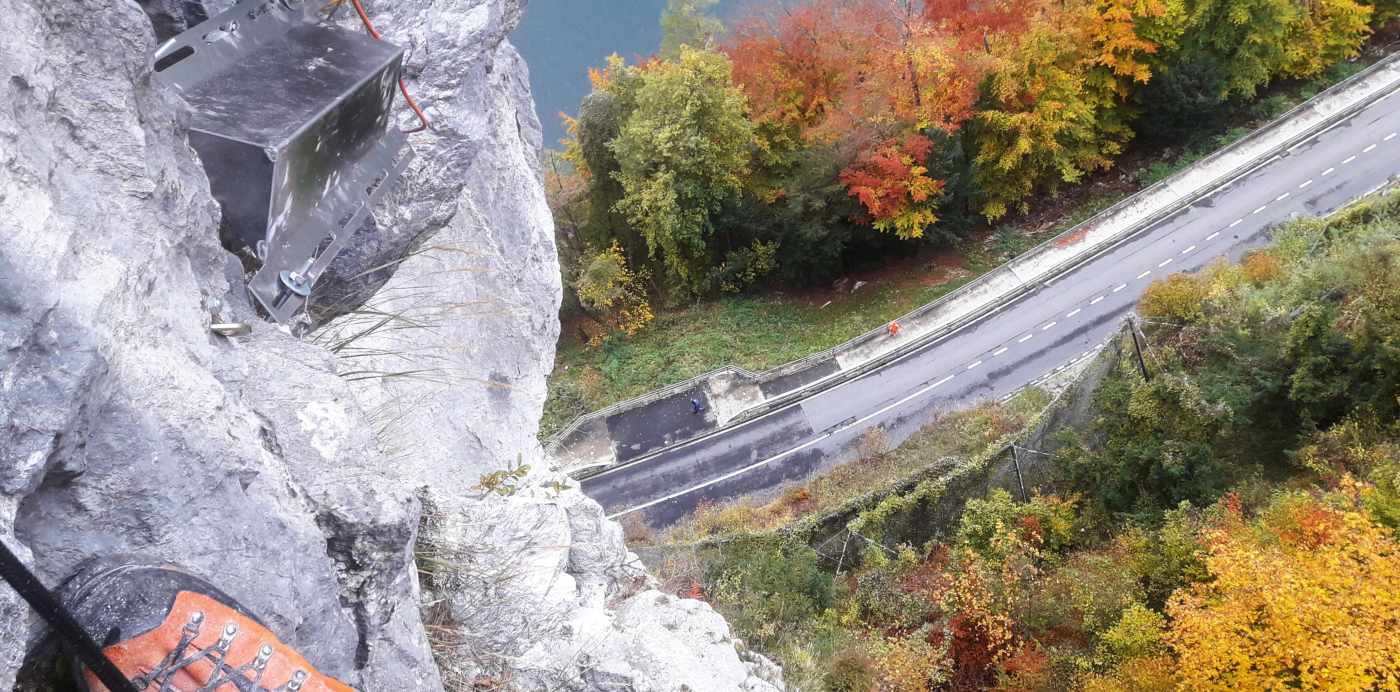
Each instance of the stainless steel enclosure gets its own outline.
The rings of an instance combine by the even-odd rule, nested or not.
[[[277,322],[296,326],[313,284],[367,215],[374,202],[403,171],[411,157],[402,132],[388,126],[404,49],[317,20],[301,0],[243,0],[227,11],[183,32],[161,46],[152,58],[157,80],[179,92],[188,106],[190,142],[200,156],[223,212],[221,234],[226,246],[254,258],[259,265],[248,283],[253,297]]]

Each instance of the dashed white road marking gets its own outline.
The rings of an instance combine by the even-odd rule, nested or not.
[[[1135,279],[1139,280],[1151,274],[1151,270],[1147,270],[1138,275]]]
[[[1123,283],[1113,288],[1111,291],[1115,293],[1120,291],[1127,287],[1127,283]]]
[[[981,359],[970,364],[966,368],[967,370],[971,370],[981,365],[983,362]]]
[[[1090,301],[1089,305],[1093,305],[1105,299],[1105,295],[1099,295]]]
[[[1185,255],[1190,253],[1197,249],[1197,246],[1193,244],[1186,248],[1182,250],[1181,255]]]
[[[1168,258],[1161,262],[1156,266],[1159,268],[1164,267],[1172,262],[1172,258]]]
[[[1055,321],[1051,321],[1041,327],[1041,331],[1047,330],[1051,328],[1058,323]]]
[[[1374,143],[1362,149],[1362,153],[1368,153],[1376,148],[1377,144]]]
[[[1017,343],[1023,343],[1031,338],[1035,335],[1031,334],[1026,334],[1017,340]]]
[[[1275,201],[1281,201],[1287,198],[1291,195],[1291,192],[1285,192],[1277,197],[1276,197]]]
[[[1345,159],[1340,163],[1345,164],[1343,165],[1348,164],[1357,158],[1357,156],[1356,155],[1352,155]]]
[[[1322,176],[1326,176],[1330,174],[1335,171],[1335,168],[1333,168],[1329,167],[1329,168],[1324,171],[1323,170]]]
[[[1252,211],[1252,214],[1258,214],[1263,211],[1266,207],[1266,205],[1262,205]]]
[[[1005,353],[1009,348],[1004,346],[999,349],[993,352],[991,356],[995,357]]]
[[[1243,222],[1244,218],[1241,218],[1236,220],[1229,224],[1228,228],[1232,228],[1238,225]]]
[[[1309,179],[1299,185],[1299,190],[1307,187],[1313,183],[1313,179]]]
[[[1070,318],[1076,315],[1082,311],[1082,308],[1076,308],[1065,315],[1066,318]]]
[[[1397,133],[1396,132],[1392,132],[1385,136],[1382,141],[1388,141],[1396,137]]]
[[[1220,235],[1220,231],[1216,231],[1206,237],[1205,240],[1208,241],[1212,240]]]

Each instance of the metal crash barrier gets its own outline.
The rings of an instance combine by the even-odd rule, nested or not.
[[[404,49],[319,20],[303,0],[243,0],[228,10],[181,33],[160,46],[152,58],[156,81],[180,93],[188,109],[189,140],[206,168],[212,193],[223,209],[221,234],[224,244],[257,267],[247,285],[256,302],[276,321],[297,330],[306,324],[304,308],[313,286],[391,183],[399,177],[412,157],[404,132],[388,127]]]

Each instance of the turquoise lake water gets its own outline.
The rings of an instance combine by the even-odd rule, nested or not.
[[[587,71],[590,66],[601,66],[608,55],[615,52],[631,61],[638,57],[652,55],[660,44],[659,16],[667,0],[529,0],[522,23],[510,38],[528,62],[536,107],[544,128],[546,146],[557,147],[563,132],[559,112],[575,113],[579,103],[589,90]],[[732,17],[742,0],[725,0],[718,8],[717,16]]]

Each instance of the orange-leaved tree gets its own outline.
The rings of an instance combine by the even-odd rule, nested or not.
[[[944,186],[943,182],[929,177],[926,162],[933,144],[926,136],[912,134],[902,139],[889,139],[876,146],[840,174],[850,194],[859,199],[873,220],[874,227],[883,232],[892,232],[902,239],[920,238],[926,229],[937,220],[936,209],[937,196]]]

